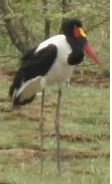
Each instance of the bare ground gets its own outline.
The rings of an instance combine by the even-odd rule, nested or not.
[[[0,150],[0,154],[9,155],[7,156],[12,156],[16,159],[22,162],[30,161],[35,158],[40,158],[40,148],[38,145],[36,148],[36,145],[33,149],[33,147],[29,148],[25,148],[9,149],[2,149]],[[105,158],[109,158],[110,156],[110,154],[108,153],[102,152],[104,151],[75,151],[61,150],[60,154],[60,158],[63,160],[69,160],[74,158],[78,159],[95,158],[99,158],[97,157],[101,158],[101,157]],[[50,150],[44,149],[43,151],[44,157],[51,158],[49,159],[55,160],[56,158],[56,150]]]
[[[72,85],[74,83],[79,83],[83,85],[83,84],[86,85],[91,85],[91,84],[97,87],[103,86],[101,87],[107,87],[105,88],[109,87],[110,83],[110,79],[109,72],[108,72],[105,74],[98,74],[97,72],[89,71],[83,72],[83,76],[79,70],[75,70],[75,71],[72,77],[71,81]],[[12,81],[14,76],[16,72],[17,71],[10,70],[0,69],[0,77],[7,77],[8,80]]]

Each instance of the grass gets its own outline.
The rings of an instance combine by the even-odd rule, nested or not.
[[[2,181],[13,183],[18,183],[29,184],[33,182],[34,183],[54,183],[58,184],[65,183],[69,184],[75,183],[80,184],[85,183],[89,184],[90,183],[97,184],[101,182],[102,183],[109,183],[109,175],[107,174],[109,171],[108,164],[109,164],[108,160],[100,158],[96,159],[85,159],[81,161],[79,160],[73,159],[72,161],[66,162],[63,163],[64,168],[62,172],[62,176],[61,177],[57,179],[55,172],[56,168],[55,163],[48,160],[45,163],[44,174],[42,178],[41,178],[39,170],[39,160],[35,160],[33,159],[31,163],[17,162],[17,160],[16,159],[15,163],[10,160],[12,164],[7,164],[7,166],[1,166],[1,177],[2,179],[6,178]],[[6,159],[9,160],[9,158]]]
[[[61,113],[61,160],[62,174],[60,178],[57,178],[56,171],[56,158],[55,154],[56,146],[56,142],[54,124],[54,120],[56,104],[56,88],[51,89],[46,92],[45,113],[44,138],[45,159],[44,164],[44,175],[40,177],[40,171],[39,148],[40,145],[39,128],[40,97],[37,97],[33,103],[20,109],[12,111],[10,102],[7,95],[10,84],[10,79],[9,81],[6,76],[0,78],[0,101],[0,172],[0,183],[21,184],[29,184],[33,183],[38,184],[53,184],[73,184],[71,183],[80,184],[100,184],[98,183],[109,184],[109,154],[110,150],[109,143],[109,88],[101,85],[97,86],[91,85],[72,84],[67,90],[63,90],[63,95]]]

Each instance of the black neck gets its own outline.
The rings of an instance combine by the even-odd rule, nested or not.
[[[72,49],[72,51],[68,58],[68,63],[71,65],[75,65],[79,64],[83,61],[84,55],[84,46],[87,41],[86,38],[76,39],[72,37],[67,36],[66,38],[68,43],[69,43]]]
[[[77,48],[75,47],[78,47],[82,49],[84,49],[84,45],[87,43],[87,39],[83,37],[79,38],[81,39],[77,39],[75,38],[70,36],[66,36],[67,41],[70,45],[72,49],[73,50]]]

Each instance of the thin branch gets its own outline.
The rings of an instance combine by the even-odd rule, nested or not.
[[[35,42],[35,41],[37,38],[36,37],[31,30],[29,30],[28,26],[25,25],[25,21],[26,17],[24,15],[21,19],[20,17],[19,24],[20,22],[20,28],[23,33],[25,45],[26,44],[29,48],[30,46],[31,41]]]
[[[110,21],[109,17],[96,24],[91,27],[87,30],[86,31],[88,32],[103,24],[106,22]]]
[[[109,7],[106,7],[106,4],[110,2],[109,1],[103,2],[105,3],[99,3],[94,1],[92,2],[93,1],[88,2],[90,1],[84,2],[75,2],[75,1],[70,4],[68,5],[72,7],[71,8],[75,7],[76,8],[80,8],[82,6],[83,7],[87,5],[92,6],[90,5],[95,5],[95,8],[98,8],[98,6],[101,8],[106,8],[104,9],[109,10]],[[94,3],[96,4],[93,4]]]
[[[109,2],[110,1],[107,1],[103,3],[99,3],[95,1],[91,2],[95,4],[92,4],[98,7],[98,5],[101,9],[102,8],[109,10],[111,8],[106,6]]]
[[[0,58],[21,58],[21,56],[19,55],[13,55],[9,54],[7,55],[0,55]]]

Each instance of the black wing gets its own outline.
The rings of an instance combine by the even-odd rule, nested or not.
[[[51,44],[37,52],[35,52],[35,49],[34,49],[29,52],[22,58],[22,62],[20,67],[16,74],[12,85],[9,92],[9,95],[12,97],[15,90],[15,89],[18,90],[21,88],[23,81],[25,84],[25,82],[30,80],[38,76],[42,76],[46,75],[46,74],[49,70],[55,61],[57,54],[57,49],[55,45]]]
[[[22,63],[20,69],[24,71],[26,71],[24,72],[28,74],[25,76],[25,80],[27,80],[31,78],[34,78],[36,76],[42,76],[46,75],[46,74],[51,67],[55,60],[57,55],[57,49],[55,45],[51,44],[37,52],[34,51],[36,50],[33,50],[25,55],[22,59]]]

